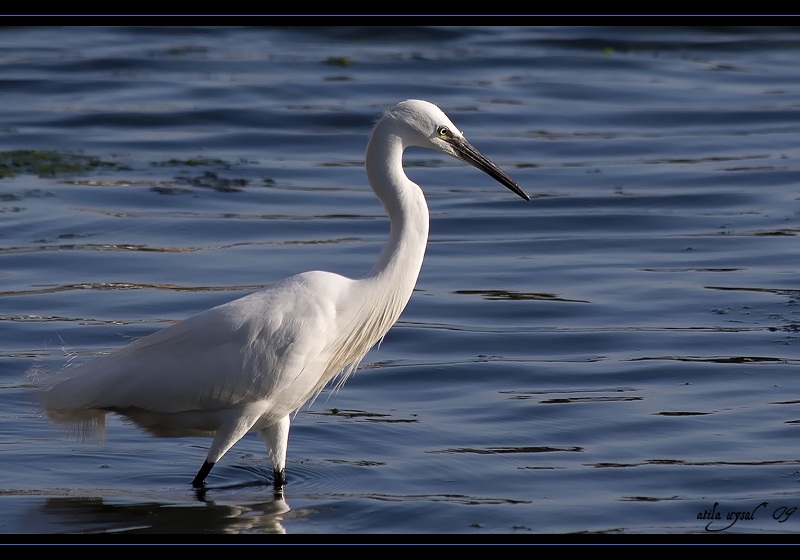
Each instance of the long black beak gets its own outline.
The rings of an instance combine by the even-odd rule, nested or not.
[[[514,181],[510,177],[507,173],[479,152],[463,137],[454,137],[445,139],[454,149],[458,157],[464,161],[483,171],[505,186],[520,197],[526,200],[530,200],[529,195]]]

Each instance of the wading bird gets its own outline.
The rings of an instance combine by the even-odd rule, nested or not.
[[[480,169],[526,201],[531,198],[504,171],[476,150],[438,107],[424,100],[406,100],[387,110],[372,129],[366,152],[366,172],[371,186],[390,217],[389,237],[372,270],[363,278],[353,279],[329,272],[314,271],[297,274],[261,290],[200,313],[136,341],[127,346],[70,369],[43,390],[44,410],[53,422],[68,424],[85,433],[104,432],[106,413],[116,413],[151,434],[158,437],[213,436],[205,461],[191,483],[201,489],[211,469],[247,432],[257,431],[266,442],[276,493],[282,493],[286,481],[285,468],[291,414],[316,395],[338,374],[342,383],[374,345],[380,341],[397,320],[411,296],[423,262],[429,230],[429,211],[421,188],[407,177],[402,166],[403,151],[410,146],[424,147],[453,156]]]

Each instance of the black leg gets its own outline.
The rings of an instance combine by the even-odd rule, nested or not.
[[[284,493],[284,488],[286,484],[286,480],[285,469],[279,470],[273,470],[273,478],[274,494],[276,498],[282,498]]]
[[[211,463],[207,461],[205,461],[192,482],[192,486],[195,488],[199,488],[204,485],[204,481],[206,477],[211,470],[215,463]]]

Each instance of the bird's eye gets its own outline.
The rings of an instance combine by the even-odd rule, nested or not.
[[[445,126],[440,126],[437,131],[439,137],[448,137],[452,136],[452,135],[449,129]]]

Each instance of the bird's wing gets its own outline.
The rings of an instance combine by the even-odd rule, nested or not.
[[[69,378],[50,389],[46,395],[46,408],[96,408],[121,409],[131,407],[164,413],[227,408],[258,401],[279,401],[286,414],[298,407],[309,397],[318,383],[327,348],[336,337],[341,295],[351,281],[338,275],[316,272],[294,276],[270,287],[208,310],[139,340],[119,350],[79,366]]]

